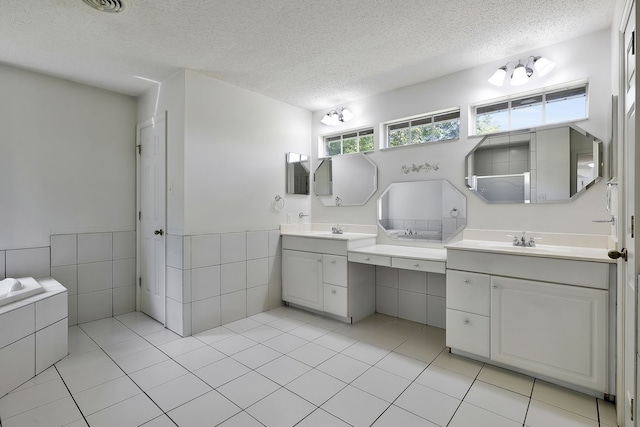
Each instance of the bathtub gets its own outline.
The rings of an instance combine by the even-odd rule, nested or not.
[[[0,306],[2,306],[44,292],[44,290],[40,284],[32,277],[27,277],[18,279],[8,278],[0,281]]]

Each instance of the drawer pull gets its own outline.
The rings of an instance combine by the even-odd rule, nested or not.
[[[331,264],[335,264],[337,262],[335,260],[331,260]]]
[[[465,284],[469,284],[470,283],[469,279],[465,279],[464,282]]]
[[[417,268],[418,266],[419,268],[419,264],[417,263],[413,264],[413,266]]]
[[[336,294],[336,290],[332,290],[331,293],[332,294],[336,295],[334,294]]]
[[[492,287],[493,289],[497,289],[498,287],[498,285],[497,284],[493,284]]]
[[[466,325],[468,325],[470,323],[468,319],[466,319],[462,322]]]
[[[370,257],[365,257],[364,259],[365,261],[369,261],[370,259]]]

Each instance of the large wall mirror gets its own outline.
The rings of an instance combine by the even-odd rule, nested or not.
[[[425,181],[391,183],[378,199],[378,222],[388,236],[392,239],[439,243],[448,241],[466,226],[466,197],[446,180],[431,180]]]
[[[365,204],[377,189],[377,167],[367,156],[361,153],[354,153],[321,159],[319,164],[314,173],[314,190],[316,195],[325,206],[359,206]]]
[[[583,193],[603,176],[602,141],[572,124],[567,125],[510,132],[486,136],[466,157],[466,185],[487,203],[545,203],[569,201]]]
[[[287,179],[287,194],[297,194],[308,195],[310,191],[310,160],[308,156],[296,153],[290,152],[286,155]]]

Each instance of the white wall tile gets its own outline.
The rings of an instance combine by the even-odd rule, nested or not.
[[[35,373],[38,374],[48,368],[68,354],[68,328],[67,319],[65,318],[35,333]]]
[[[113,316],[115,316],[135,311],[136,305],[136,289],[135,284],[131,286],[119,287],[113,289]]]
[[[427,323],[427,295],[425,294],[399,290],[398,300],[399,302],[399,317],[405,319],[425,324]]]
[[[78,246],[78,264],[113,260],[113,246],[112,233],[87,233],[85,234],[78,234],[77,244]]]
[[[50,276],[50,247],[44,247],[42,248],[34,248],[14,250],[8,250],[5,252],[6,256],[6,277],[11,277],[15,278],[24,277],[31,277],[38,278]]]
[[[221,264],[246,261],[247,250],[246,247],[246,233],[226,233],[221,235]]]
[[[0,364],[0,378],[3,378],[0,382],[0,396],[3,396],[27,380],[35,376],[35,333],[1,349],[0,350],[0,360],[3,360]]]
[[[426,295],[427,291],[427,273],[425,272],[416,271],[400,269],[399,272],[399,280],[398,285],[400,290],[410,291],[413,292],[421,293]]]
[[[261,258],[265,258],[269,256],[269,231],[258,231],[254,232],[246,232],[247,256],[247,260]]]
[[[78,299],[77,295],[68,295],[68,322],[69,326],[78,324],[78,316],[77,318],[78,310]]]
[[[246,277],[247,284],[247,288],[249,288],[263,285],[267,285],[269,282],[269,258],[260,258],[256,259],[252,259],[247,261],[247,279]]]
[[[78,264],[78,292],[79,294],[98,291],[112,288],[112,261],[106,261],[104,262],[99,262],[83,264]]]
[[[188,269],[192,268],[191,247],[191,236],[183,236],[183,269]]]
[[[113,232],[113,259],[116,260],[132,258],[136,257],[136,231],[125,231],[123,232]]]
[[[221,296],[216,296],[218,297],[209,298],[193,302],[191,307],[192,313],[192,335],[221,325]]]
[[[282,296],[282,288],[281,283],[269,283],[268,287],[269,297],[269,310],[283,305]]]
[[[166,296],[174,300],[182,303],[191,301],[185,301],[183,289],[183,270],[177,268],[166,266]]]
[[[172,331],[184,337],[191,335],[191,324],[192,320],[191,303],[183,304],[168,298],[166,300],[166,327]]]
[[[67,294],[72,295],[77,294],[78,288],[77,265],[68,265],[66,266],[61,266],[51,267],[51,276],[63,285],[67,290]]]
[[[105,318],[112,316],[112,289],[93,292],[78,294],[78,323],[82,323]]]
[[[428,295],[427,298],[427,324],[441,328],[445,328],[446,320],[446,299],[438,296]]]
[[[376,312],[396,317],[399,315],[398,310],[398,288],[390,288],[382,286],[376,286]]]
[[[171,235],[167,235],[166,242],[166,265],[179,269],[183,269],[183,241],[182,236]]]
[[[221,296],[221,324],[223,325],[247,317],[246,305],[247,297],[246,289],[242,291],[236,292],[224,295]]]
[[[131,286],[136,284],[136,258],[131,258],[129,259],[122,259],[113,261],[113,287]]]
[[[67,294],[63,292],[44,299],[40,300],[35,303],[35,308],[36,330],[39,330],[59,321],[68,316],[68,299]]]
[[[5,313],[0,316],[0,325],[3,325],[0,329],[0,349],[35,332],[35,307],[33,303],[25,306]]]
[[[281,237],[279,228],[273,230],[269,230],[269,257],[278,257],[282,255],[281,250]]]
[[[269,308],[269,285],[265,283],[265,285],[254,287],[247,289],[247,316],[251,316],[268,310]]]
[[[389,267],[376,266],[376,285],[391,288],[398,288],[399,279],[398,278],[398,269]]]
[[[269,283],[280,283],[282,280],[282,256],[277,256],[275,257],[269,257]]]
[[[429,272],[428,275],[428,281],[427,294],[432,295],[443,297],[446,297],[446,274],[433,273]]]
[[[0,280],[3,280],[5,277],[5,251],[0,251]]]
[[[221,293],[225,294],[246,289],[246,262],[239,262],[227,264],[223,264],[221,267]]]
[[[77,234],[70,234],[68,235],[53,235],[50,237],[51,247],[51,266],[60,266],[77,264]]]
[[[221,239],[220,234],[210,234],[208,235],[201,235],[191,236],[191,268],[197,268],[218,265],[220,264]]]
[[[221,265],[206,267],[191,269],[191,289],[192,301],[195,301],[219,296],[221,292]]]

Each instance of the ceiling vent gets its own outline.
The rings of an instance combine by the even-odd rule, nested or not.
[[[127,0],[83,0],[86,4],[97,10],[105,12],[114,13],[120,13],[130,8],[132,4]]]

